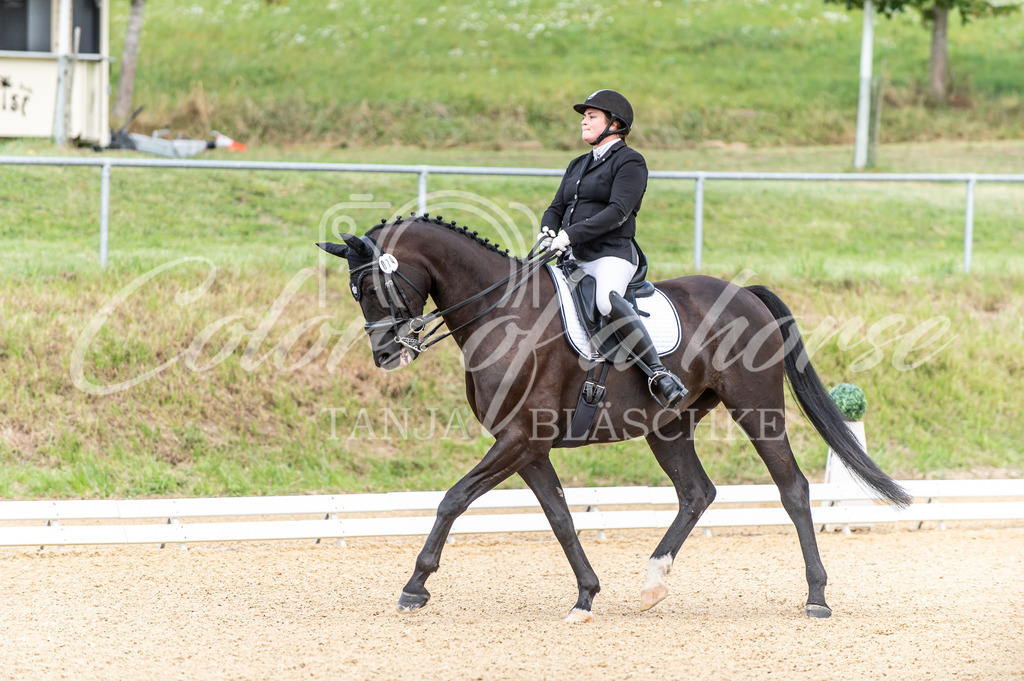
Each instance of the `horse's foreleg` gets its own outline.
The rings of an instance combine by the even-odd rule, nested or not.
[[[663,579],[670,571],[676,555],[704,511],[712,502],[715,496],[715,487],[706,474],[695,452],[693,438],[693,429],[707,411],[691,411],[683,413],[682,418],[668,427],[654,431],[646,437],[657,460],[672,482],[677,494],[679,506],[677,515],[649,559],[646,578],[641,593],[641,609],[648,610],[668,596],[668,590]]]
[[[448,490],[438,508],[434,524],[417,559],[414,573],[404,588],[398,603],[398,612],[412,612],[425,606],[431,596],[425,587],[426,579],[438,569],[442,549],[454,522],[475,500],[523,467],[531,455],[525,444],[526,439],[503,434],[494,444],[482,460],[466,475]]]
[[[564,621],[575,623],[593,622],[592,607],[593,599],[600,590],[599,580],[588,560],[576,533],[560,482],[549,458],[546,456],[522,468],[519,473],[535,494],[548,520],[570,563],[578,583],[578,600]]]

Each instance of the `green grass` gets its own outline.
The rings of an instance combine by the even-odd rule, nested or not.
[[[113,169],[110,266],[98,269],[98,169],[1,167],[0,188],[0,497],[83,497],[288,493],[445,488],[470,468],[490,446],[466,408],[458,350],[447,342],[401,373],[384,375],[374,368],[343,275],[328,273],[326,306],[321,304],[314,243],[331,208],[356,217],[356,232],[415,204],[416,177],[397,175]],[[169,128],[204,137],[214,128],[249,143],[248,159],[562,168],[580,148],[572,103],[599,87],[613,86],[630,96],[638,114],[633,142],[656,170],[845,171],[851,166],[861,17],[833,5],[745,0],[613,3],[548,0],[440,4],[423,1],[301,3],[198,0],[188,5],[148,5],[134,103],[147,106],[136,129]],[[1018,185],[978,185],[972,273],[962,275],[964,186],[936,184],[713,182],[705,186],[703,272],[729,279],[748,268],[789,303],[816,349],[815,364],[828,385],[853,381],[868,393],[868,448],[887,471],[912,477],[1024,473],[1019,385],[1024,354],[1024,240],[1024,194]],[[1024,46],[1024,16],[950,26],[950,53],[956,82],[948,107],[925,103],[928,34],[908,16],[877,23],[875,65],[885,62],[886,85],[878,171],[1018,173],[1024,151],[1019,56]],[[430,176],[432,192],[462,192],[430,208],[520,251],[556,186],[553,178]],[[641,216],[641,242],[651,256],[653,279],[693,273],[693,182],[651,181]],[[554,453],[566,484],[665,484],[664,476],[641,441]],[[723,412],[714,413],[701,433],[700,453],[710,475],[718,483],[767,480],[765,468]],[[794,409],[791,437],[803,469],[820,476],[826,448]],[[0,155],[95,155],[25,140],[0,140]],[[120,56],[128,3],[113,4],[111,52]],[[141,277],[151,277],[102,321],[103,306]],[[944,336],[914,338],[931,325]],[[95,386],[127,385],[106,395]],[[216,150],[203,158],[240,158]]]
[[[781,3],[741,0],[661,2],[556,0],[438,3],[426,0],[390,0],[386,2],[267,3],[244,0],[199,0],[187,6],[157,3],[147,7],[134,102],[147,107],[139,126],[147,130],[167,126],[205,136],[213,127],[255,143],[309,141],[355,146],[401,143],[427,147],[482,146],[505,149],[529,142],[564,149],[573,142],[576,119],[568,106],[599,87],[614,87],[629,95],[637,111],[636,137],[645,147],[688,148],[713,139],[757,145],[849,143],[854,133],[862,14],[821,2]],[[882,129],[883,141],[1020,138],[1024,132],[1021,97],[1024,87],[1018,56],[1024,47],[1024,19],[1020,15],[949,27],[949,52],[955,81],[949,107],[929,107],[925,97],[930,34],[909,14],[876,23],[875,70],[884,63],[887,81]],[[129,7],[112,5],[111,50],[119,57]]]
[[[97,263],[98,170],[1,167],[0,180],[7,198],[0,210],[5,248],[0,293],[0,497],[48,497],[257,494],[445,488],[470,468],[490,445],[466,407],[457,347],[445,342],[401,373],[385,374],[374,368],[361,331],[362,319],[340,275],[329,273],[327,307],[321,307],[316,273],[320,218],[335,204],[370,195],[393,208],[350,208],[361,232],[415,197],[414,176],[114,169],[110,265],[102,272]],[[979,186],[973,273],[962,275],[963,189],[962,185],[708,182],[704,272],[730,279],[749,267],[797,313],[826,385],[853,381],[867,392],[870,454],[888,471],[910,477],[1022,473],[1022,404],[1015,393],[1024,367],[1024,245],[1018,232],[1024,213],[1021,190],[1013,185]],[[481,212],[448,204],[441,212],[509,246],[534,233],[529,217],[514,204],[539,213],[550,198],[556,179],[431,176],[433,192],[459,191],[493,204]],[[641,242],[651,255],[654,278],[692,274],[692,183],[652,182],[641,215]],[[560,167],[570,154],[552,151],[419,151],[392,147],[368,150],[291,147],[254,150],[249,158]],[[846,149],[808,147],[794,150],[758,149],[653,150],[647,154],[653,168],[837,170],[846,164]],[[553,457],[566,484],[664,484],[665,479],[642,441],[556,452]],[[891,146],[882,150],[892,170],[925,170],[955,158],[962,171],[1009,171],[1023,150],[1018,142]],[[715,412],[700,433],[702,459],[715,482],[767,481],[765,468],[724,413]],[[824,467],[825,446],[793,408],[790,433],[801,465],[813,479]],[[114,296],[144,276],[151,276],[100,324],[95,316]],[[5,142],[0,153],[54,154],[44,143]],[[488,221],[503,211],[513,219],[500,230]],[[127,386],[110,394],[91,394],[88,386]],[[142,382],[137,379],[167,362],[167,367]]]

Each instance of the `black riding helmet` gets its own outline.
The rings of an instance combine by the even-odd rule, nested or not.
[[[593,93],[582,103],[574,105],[573,109],[582,115],[589,108],[602,110],[609,117],[609,122],[604,131],[591,145],[596,145],[611,134],[618,134],[627,135],[633,126],[633,110],[628,100],[618,92],[608,89],[602,89]],[[611,131],[611,125],[615,120],[620,122],[620,130]]]

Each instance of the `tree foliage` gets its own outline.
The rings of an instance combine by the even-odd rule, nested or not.
[[[1010,14],[1020,11],[1021,4],[1008,1],[976,0],[873,0],[874,10],[888,17],[911,10],[918,11],[923,23],[931,29],[931,48],[929,64],[929,96],[933,102],[946,102],[949,90],[949,65],[947,41],[948,17],[951,11],[956,11],[964,24],[976,19]],[[844,4],[849,9],[864,8],[865,0],[823,0],[827,3]]]
[[[1010,14],[1019,11],[1021,7],[1020,3],[996,2],[989,0],[874,0],[873,4],[876,11],[888,17],[910,10],[918,11],[926,23],[933,20],[936,10],[957,11],[963,24],[976,19]],[[823,0],[827,3],[843,4],[849,9],[858,8],[863,9],[866,0]]]

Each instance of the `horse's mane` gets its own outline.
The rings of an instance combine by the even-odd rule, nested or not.
[[[440,214],[432,218],[426,213],[418,216],[414,213],[404,218],[400,215],[389,222],[385,219],[366,232],[366,237],[386,227],[416,222],[442,226],[473,241],[489,250],[505,256],[507,258],[521,260],[512,254],[509,249],[503,248],[496,242],[492,242],[487,238],[481,237],[477,231],[471,231],[465,226],[458,226],[454,220],[445,222]]]

